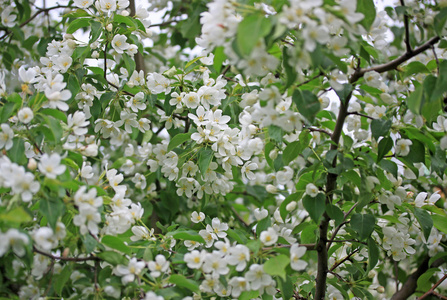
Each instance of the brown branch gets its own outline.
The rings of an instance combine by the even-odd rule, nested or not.
[[[292,246],[290,245],[275,245],[277,246],[267,247],[263,247],[262,250],[271,250],[275,248],[289,248]],[[299,244],[300,247],[304,247],[309,251],[315,250],[315,244]]]
[[[306,84],[320,77],[326,75],[322,72],[320,72],[320,73],[307,80],[296,85],[296,89],[297,88]]]
[[[410,41],[409,24],[409,20],[408,15],[406,10],[405,10],[404,14],[404,18],[405,36],[405,41],[406,49],[407,53],[411,53],[413,52]],[[405,5],[404,0],[400,0],[401,6],[405,7]]]
[[[439,298],[440,299],[447,300],[447,296],[444,296],[438,293],[433,291],[432,294],[433,295]]]
[[[406,281],[403,285],[400,290],[399,290],[392,296],[391,300],[404,300],[411,296],[416,290],[417,286],[417,281],[419,277],[427,271],[429,267],[433,268],[441,265],[445,262],[443,258],[436,260],[430,267],[428,264],[430,258],[428,254],[419,266],[416,271],[409,275]]]
[[[307,129],[311,130],[309,131],[314,131],[323,133],[329,136],[329,137],[333,135],[329,132],[323,129],[315,128],[311,127],[307,127]]]
[[[344,218],[342,223],[337,226],[332,235],[329,241],[328,240],[327,249],[328,251],[330,247],[336,236],[338,232],[342,227],[343,225],[347,223],[346,220],[349,215],[355,208],[358,204],[358,202],[356,202],[350,209],[349,211],[344,214]]]
[[[60,8],[72,8],[72,6],[66,5],[59,5],[52,7],[48,8],[44,8],[40,9],[33,15],[27,20],[20,24],[19,27],[21,28],[28,24],[33,20],[40,14],[43,13],[47,13],[52,10]],[[0,37],[0,40],[2,40],[10,34],[13,32],[9,30],[4,30],[6,31],[5,34]]]
[[[47,257],[51,258],[52,260],[71,261],[80,262],[87,261],[91,261],[91,260],[95,261],[99,261],[101,259],[100,258],[95,256],[81,257],[66,257],[56,256],[49,253],[44,252],[40,250],[35,247],[33,247],[33,251]]]
[[[149,28],[152,27],[163,27],[175,22],[179,22],[176,20],[170,20],[160,23],[156,24],[152,24],[148,26]]]
[[[398,262],[394,260],[393,261],[395,282],[396,288],[396,292],[399,288],[399,284],[398,275],[399,273]]]
[[[439,65],[440,63],[434,47],[432,44],[431,47],[433,54],[434,55],[437,67],[437,73],[439,77]]]
[[[353,255],[359,251],[359,249],[355,249],[354,251],[349,254],[341,260],[337,262],[335,262],[333,266],[330,268],[329,272],[333,271],[334,270],[339,266],[345,262],[346,261],[350,259],[352,255]]]
[[[356,115],[366,118],[373,120],[374,120],[376,119],[372,117],[358,112],[348,112],[348,115]]]
[[[373,67],[365,69],[360,69],[355,71],[351,76],[349,80],[350,83],[354,83],[360,79],[367,72],[374,71],[380,73],[396,69],[399,65],[410,59],[415,56],[425,51],[438,42],[439,42],[440,38],[439,36],[435,36],[430,39],[425,43],[411,52],[407,52],[401,56],[387,63]]]
[[[421,300],[429,296],[430,295],[432,295],[437,292],[433,291],[446,279],[447,279],[447,274],[446,274],[432,286],[432,288],[420,297],[419,296],[418,300]]]

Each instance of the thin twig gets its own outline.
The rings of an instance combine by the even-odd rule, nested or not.
[[[344,218],[342,223],[337,226],[332,235],[329,241],[328,240],[327,249],[328,251],[330,247],[338,232],[342,227],[343,225],[347,223],[346,220],[349,215],[355,208],[358,204],[358,202],[356,202],[350,209],[349,211],[344,214]]]
[[[151,27],[163,27],[172,23],[177,22],[179,21],[176,20],[169,20],[161,23],[153,24],[149,25],[149,29]]]
[[[431,48],[434,55],[437,66],[437,75],[439,76],[440,71],[439,70],[439,65],[440,63],[434,47],[435,46],[431,45]]]
[[[429,296],[430,295],[432,295],[437,292],[433,291],[446,279],[447,279],[447,273],[437,282],[424,294],[420,297],[417,299],[419,300],[423,299]]]
[[[394,267],[394,272],[396,288],[396,291],[399,290],[399,284],[398,275],[399,271],[398,266],[398,262],[394,260],[393,259]]]
[[[48,257],[54,260],[69,261],[74,261],[78,262],[85,261],[91,261],[91,260],[95,261],[99,261],[100,259],[100,258],[95,256],[81,257],[66,257],[56,256],[49,253],[44,252],[40,250],[35,247],[33,247],[34,252],[35,252]]]
[[[329,132],[323,129],[316,128],[312,127],[307,127],[307,129],[311,130],[309,131],[319,132],[323,133],[329,136],[329,138],[332,134]]]
[[[348,112],[348,115],[356,115],[366,118],[373,120],[374,120],[376,119],[372,117],[358,112]]]
[[[335,270],[335,269],[346,261],[350,259],[352,255],[353,255],[359,251],[359,249],[355,249],[354,251],[349,254],[341,260],[337,262],[336,261],[332,267],[331,267],[329,271],[331,271]]]
[[[34,19],[40,14],[42,13],[46,13],[52,10],[60,8],[72,8],[72,6],[66,5],[57,5],[57,6],[46,8],[39,9],[38,11],[27,20],[20,24],[19,27],[21,28],[29,23]],[[12,33],[12,31],[6,30],[4,31],[6,31],[4,35],[0,37],[0,40],[2,40],[10,34]]]
[[[415,56],[423,52],[428,49],[433,45],[440,41],[440,36],[435,36],[430,39],[425,43],[411,52],[407,52],[401,56],[387,63],[382,64],[377,66],[365,69],[360,69],[355,71],[351,76],[349,80],[350,83],[354,83],[362,77],[367,72],[374,71],[380,73],[396,69],[399,65],[405,62]]]
[[[320,73],[307,80],[296,85],[296,89],[297,88],[306,84],[320,77],[326,75],[322,72],[320,72]]]
[[[406,49],[407,53],[412,53],[413,49],[412,51],[410,40],[409,25],[409,20],[408,15],[406,10],[405,10],[404,14],[404,18],[405,36],[405,41]],[[401,6],[405,7],[405,5],[404,0],[400,0]]]

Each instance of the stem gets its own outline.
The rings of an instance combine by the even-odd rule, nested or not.
[[[419,266],[416,271],[409,275],[406,281],[403,285],[401,289],[392,296],[391,300],[404,300],[411,296],[416,290],[417,286],[417,281],[420,276],[426,272],[429,268],[433,268],[437,267],[441,265],[445,262],[443,258],[436,260],[430,267],[428,264],[430,258],[428,254]]]
[[[355,249],[355,250],[338,262],[335,262],[334,264],[329,271],[331,272],[335,270],[338,266],[342,264],[346,261],[350,259],[350,257],[359,251],[359,249]]]
[[[325,299],[326,291],[326,283],[328,271],[328,260],[327,237],[330,218],[325,211],[319,227],[320,239],[317,244],[316,247],[318,254],[318,262],[315,299],[321,300]],[[348,105],[352,94],[352,90],[344,102],[340,100],[340,108],[335,127],[331,137],[332,142],[331,150],[337,150],[339,143],[344,123],[347,116]],[[336,188],[336,183],[338,175],[336,174],[329,173],[327,177],[326,190],[326,205],[332,204],[333,194]],[[336,167],[337,160],[335,156],[331,167]]]
[[[405,36],[405,41],[406,49],[407,53],[412,53],[413,50],[412,49],[410,41],[409,24],[409,20],[407,12],[405,10],[404,17]],[[400,0],[401,6],[405,7],[405,5],[404,0]]]
[[[93,260],[94,261],[98,261],[101,259],[100,258],[95,256],[81,257],[67,257],[55,256],[49,253],[44,252],[40,250],[35,247],[33,247],[33,251],[40,254],[48,257],[52,259],[52,260],[71,261],[73,261],[80,262]]]
[[[43,13],[47,13],[52,10],[60,8],[72,8],[72,6],[66,5],[57,5],[57,6],[46,8],[39,9],[35,14],[30,17],[30,18],[19,25],[20,28],[24,27],[26,25],[36,18],[39,14]],[[2,40],[12,33],[12,32],[8,30],[4,30],[6,31],[0,38],[0,40]]]
[[[432,286],[432,288],[420,297],[417,299],[419,300],[423,299],[435,293],[434,291],[446,278],[447,280],[447,274],[445,274],[439,281]]]
[[[358,112],[349,112],[348,115],[357,115],[362,117],[367,118],[371,120],[375,120],[376,119],[372,117]]]
[[[440,40],[440,36],[435,36],[430,39],[425,43],[411,52],[407,52],[401,56],[387,63],[373,67],[365,69],[359,69],[354,72],[350,78],[349,82],[354,83],[362,77],[367,72],[374,71],[380,73],[396,69],[399,65],[430,48]]]

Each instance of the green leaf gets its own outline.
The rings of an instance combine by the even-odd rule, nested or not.
[[[259,297],[259,291],[255,290],[257,291],[246,291],[242,292],[240,296],[239,295],[238,300],[245,300],[258,299]]]
[[[125,265],[126,265],[126,261],[125,257],[121,254],[113,251],[104,251],[102,252],[97,254],[97,257],[115,266],[120,264]]]
[[[65,210],[65,204],[60,200],[56,198],[52,198],[51,200],[46,198],[44,198],[39,201],[40,202],[40,206],[39,206],[41,214],[47,218],[48,222],[53,229],[54,231],[56,228],[56,224],[58,220],[58,218],[62,216]]]
[[[103,27],[100,22],[92,21],[90,22],[91,26],[90,41],[93,42],[97,40],[100,36],[102,32]]]
[[[424,99],[423,90],[422,86],[417,86],[414,91],[408,96],[406,101],[407,105],[411,112],[415,114],[420,115],[423,102]]]
[[[119,251],[129,255],[131,254],[131,249],[126,245],[124,243],[120,238],[114,236],[106,235],[101,239],[101,243],[108,247]]]
[[[132,17],[128,16],[124,16],[117,14],[115,14],[114,18],[114,22],[118,23],[119,24],[124,24],[130,27],[129,29],[133,30],[137,29],[137,25],[135,21]]]
[[[398,175],[398,168],[396,163],[392,161],[388,160],[381,160],[380,162],[380,166],[385,170],[391,173],[396,179]]]
[[[369,30],[375,19],[376,15],[376,9],[373,0],[357,0],[357,9],[356,11],[363,14],[364,16],[363,20],[359,22],[364,26],[366,30]]]
[[[60,273],[56,276],[55,277],[54,288],[58,295],[62,295],[62,291],[65,285],[68,281],[72,272],[72,270],[71,265],[66,265]]]
[[[176,231],[168,232],[167,236],[171,236],[176,239],[187,240],[195,241],[201,243],[205,243],[204,239],[195,231],[191,230],[178,230]]]
[[[222,66],[223,63],[227,58],[224,52],[224,47],[220,46],[221,47],[216,47],[214,51],[214,59],[213,66],[217,73],[220,73]]]
[[[304,228],[303,229],[301,233],[301,243],[304,244],[308,244],[315,243],[317,239],[318,231],[318,226],[315,224],[313,224],[307,223],[307,226]]]
[[[5,213],[0,214],[0,220],[4,222],[16,223],[19,224],[28,222],[32,220],[31,216],[21,207],[19,206]]]
[[[352,229],[358,233],[359,234],[359,238],[360,240],[364,240],[370,236],[374,229],[375,223],[375,218],[373,215],[369,214],[361,214],[355,213],[351,218],[350,222]]]
[[[79,18],[77,19],[76,19],[71,22],[70,23],[67,29],[67,33],[70,34],[72,34],[79,29],[83,27],[88,27],[90,24],[90,18]]]
[[[265,159],[270,167],[273,168],[274,168],[272,159],[269,156],[270,152],[275,148],[275,144],[272,142],[268,142],[265,146],[264,153]]]
[[[291,259],[287,256],[283,254],[281,254],[270,259],[263,265],[264,271],[268,274],[274,276],[279,276],[284,280],[286,280],[286,268],[289,264]]]
[[[200,152],[200,154],[198,162],[198,166],[200,171],[203,176],[205,176],[206,173],[213,158],[214,154],[214,153],[212,150],[208,149],[202,149]]]
[[[261,232],[267,230],[271,225],[271,217],[269,216],[259,221],[256,227],[256,234],[259,238]]]
[[[371,270],[377,265],[379,257],[379,249],[374,239],[370,237],[369,239],[368,237],[368,270]]]
[[[271,22],[269,18],[265,18],[263,14],[257,13],[259,14],[253,14],[246,17],[239,23],[236,36],[236,44],[241,54],[245,56],[249,56],[253,49],[256,45],[261,37],[265,36],[270,32],[271,28]]]
[[[230,228],[227,231],[228,236],[240,244],[246,244],[248,240],[242,231],[241,231],[237,229],[234,230]]]
[[[416,163],[421,162],[425,164],[425,149],[424,144],[417,140],[412,140],[412,144],[413,143],[410,147],[410,151],[409,153],[405,158],[408,162],[412,163]]]
[[[176,134],[170,141],[167,150],[168,152],[187,141],[190,140],[190,135],[191,137],[192,133],[179,133],[181,134]]]
[[[15,104],[16,103],[8,102],[1,107],[0,122],[1,123],[6,123],[7,121],[11,116],[14,110]]]
[[[286,89],[292,85],[295,81],[297,78],[297,73],[295,67],[291,66],[289,62],[290,58],[287,50],[289,49],[286,47],[284,47],[283,50],[283,65],[286,76],[286,83],[284,87],[284,89]]]
[[[315,95],[310,91],[306,90],[302,91],[300,89],[296,89],[292,95],[292,99],[296,106],[299,112],[312,124],[317,113],[319,112],[321,105],[316,95]]]
[[[13,144],[12,148],[7,151],[8,155],[8,157],[11,161],[16,163],[20,165],[24,165],[26,163],[27,159],[25,153],[25,148],[23,139],[14,136],[13,140]]]
[[[392,138],[387,136],[380,140],[379,144],[378,145],[378,154],[376,162],[379,163],[382,159],[392,148],[394,144]]]
[[[39,111],[39,113],[46,116],[48,115],[60,120],[64,122],[65,123],[67,123],[67,118],[66,114],[56,109],[46,108],[48,109],[43,109]]]
[[[286,165],[287,165],[297,157],[302,151],[304,147],[303,146],[300,141],[295,141],[286,146],[286,147],[283,152],[282,158],[285,166]]]
[[[428,73],[430,72],[426,66],[422,63],[418,61],[414,61],[405,66],[404,76],[406,77],[410,76],[414,74],[423,73]]]
[[[439,272],[439,268],[432,268],[430,269],[429,269],[417,279],[417,290],[420,291],[428,291],[432,286],[433,285],[432,280],[434,276],[435,273]]]
[[[174,274],[170,276],[169,281],[170,282],[180,287],[186,288],[187,289],[193,292],[199,292],[199,287],[198,283],[193,280],[189,279],[188,279],[182,275],[176,274]]]
[[[286,276],[288,277],[285,279],[281,278],[280,277],[278,281],[280,290],[282,295],[282,299],[293,299],[294,289],[294,287],[290,276]]]
[[[126,68],[130,75],[131,74],[134,72],[134,71],[136,67],[136,63],[134,57],[130,57],[128,54],[124,53],[122,56],[124,63]]]
[[[288,213],[288,212],[286,209],[287,205],[293,201],[298,201],[301,195],[300,193],[293,193],[284,199],[284,200],[280,205],[280,214],[282,219],[285,220]]]
[[[447,216],[443,216],[435,214],[434,213],[431,217],[433,221],[435,228],[444,233],[447,233]]]
[[[315,198],[311,197],[312,196],[306,195],[303,199],[303,205],[304,207],[308,212],[311,218],[317,223],[318,223],[320,218],[323,214],[325,211],[325,197],[323,193],[319,193]]]
[[[442,36],[445,35],[444,28],[445,30],[445,25],[447,18],[447,7],[445,7],[435,16],[434,21],[434,28],[438,36]]]
[[[420,225],[426,240],[429,238],[431,230],[433,226],[433,222],[432,218],[428,212],[426,210],[419,208],[416,207],[414,210],[414,214],[416,217]]]
[[[268,128],[268,131],[270,139],[274,141],[278,144],[282,144],[283,132],[282,128],[279,127],[274,125],[270,125]]]
[[[350,84],[343,84],[343,89],[339,90],[335,90],[335,91],[339,98],[341,102],[346,103],[346,102],[350,96],[352,92],[353,86]]]
[[[331,204],[330,204],[326,206],[326,212],[331,219],[334,219],[335,223],[335,226],[337,226],[341,224],[343,222],[344,218],[344,214],[342,210],[336,206]]]
[[[391,120],[375,119],[371,121],[371,128],[372,136],[377,140],[378,140],[380,136],[384,136],[388,135],[392,123]]]

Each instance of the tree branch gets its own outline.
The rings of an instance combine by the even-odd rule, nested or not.
[[[409,20],[407,12],[405,10],[404,15],[404,19],[405,35],[405,39],[406,49],[407,53],[411,53],[413,52],[410,41],[409,24]],[[404,0],[400,0],[401,6],[405,7],[405,5]]]
[[[87,261],[91,261],[91,260],[95,261],[99,261],[101,259],[100,258],[95,256],[81,257],[66,257],[56,256],[49,253],[44,252],[40,250],[35,247],[33,247],[33,251],[47,257],[51,258],[52,260],[71,261],[80,262]]]
[[[42,13],[46,13],[52,10],[60,8],[72,8],[72,6],[66,5],[57,5],[57,6],[46,8],[39,9],[38,11],[27,20],[20,24],[19,27],[21,28],[28,24],[33,20],[40,14]],[[13,32],[9,30],[4,30],[6,31],[5,34],[0,37],[0,40],[2,40],[10,34]]]
[[[421,53],[430,48],[440,40],[440,36],[435,36],[419,47],[415,49],[411,52],[407,52],[401,56],[387,63],[373,67],[365,69],[360,69],[355,71],[351,76],[349,80],[350,83],[354,83],[362,77],[367,72],[374,71],[380,73],[396,69],[399,65],[417,55]]]
[[[447,274],[446,274],[432,286],[432,288],[420,297],[419,296],[418,300],[421,300],[429,296],[430,295],[434,294],[436,292],[434,291],[446,278],[447,280]]]
[[[430,258],[428,254],[419,266],[416,271],[409,275],[406,281],[403,285],[401,289],[392,296],[391,300],[405,300],[415,292],[417,287],[417,281],[420,276],[426,272],[430,268],[437,267],[441,265],[445,262],[444,259],[437,259],[430,267],[428,264]]]

